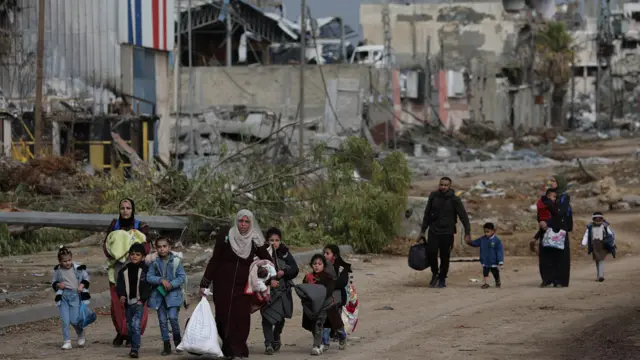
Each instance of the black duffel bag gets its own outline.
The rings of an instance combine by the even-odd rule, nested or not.
[[[428,268],[429,266],[427,255],[427,245],[425,239],[421,236],[421,241],[412,246],[411,247],[408,256],[408,264],[410,268],[418,271],[422,271]]]

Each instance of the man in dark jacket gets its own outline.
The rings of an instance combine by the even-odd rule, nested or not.
[[[465,241],[470,241],[471,237],[471,232],[469,218],[460,198],[455,195],[455,191],[451,187],[452,180],[448,177],[444,177],[440,179],[438,191],[435,191],[430,194],[425,211],[421,231],[421,237],[428,229],[427,240],[427,255],[432,273],[432,278],[430,283],[430,287],[446,287],[446,280],[448,272],[450,259],[450,255],[454,245],[454,236],[457,231],[457,219],[459,218],[464,227],[465,233]],[[440,268],[438,265],[438,251],[440,256]]]

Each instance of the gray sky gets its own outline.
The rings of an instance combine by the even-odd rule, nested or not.
[[[332,16],[340,16],[344,19],[345,23],[352,27],[355,31],[361,34],[359,15],[360,0],[307,0],[307,6],[311,8],[311,13],[314,18]],[[287,18],[292,20],[296,20],[300,17],[301,0],[284,0],[285,8],[286,6]]]

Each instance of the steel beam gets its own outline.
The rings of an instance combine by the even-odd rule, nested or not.
[[[5,212],[0,214],[0,224],[29,226],[40,227],[53,227],[84,230],[106,230],[115,216],[108,214],[87,214],[73,213],[51,212]],[[146,216],[140,215],[135,218],[144,222],[153,230],[182,230],[188,226],[189,222],[189,218],[185,216]],[[212,226],[203,225],[200,230],[203,231],[212,230]]]

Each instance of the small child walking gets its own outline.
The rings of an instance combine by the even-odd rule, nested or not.
[[[588,246],[588,254],[591,254],[596,266],[597,281],[602,282],[605,280],[604,275],[604,263],[607,253],[611,253],[615,259],[615,252],[616,248],[615,241],[615,236],[609,224],[605,220],[602,212],[594,212],[592,215],[592,223],[588,224],[581,243],[582,246]]]
[[[500,272],[499,268],[503,267],[504,259],[504,254],[502,242],[496,235],[496,226],[492,223],[489,222],[484,224],[483,229],[485,235],[473,241],[467,241],[467,244],[473,247],[480,247],[480,260],[483,270],[484,283],[481,288],[486,289],[490,287],[488,283],[489,273],[493,274],[496,288],[501,288]]]
[[[57,256],[59,264],[54,269],[54,273],[52,281],[52,287],[56,291],[55,302],[59,309],[60,317],[62,325],[63,341],[62,350],[67,350],[72,349],[69,326],[73,326],[77,335],[77,343],[79,347],[83,347],[86,342],[84,331],[77,322],[80,316],[80,310],[81,302],[88,303],[90,297],[89,292],[90,278],[85,266],[74,263],[72,257],[72,252],[62,245],[59,250]]]
[[[149,306],[157,311],[161,335],[163,342],[163,350],[160,355],[166,356],[172,353],[169,330],[170,323],[174,344],[177,348],[181,341],[181,334],[179,320],[179,313],[180,309],[183,304],[183,293],[181,288],[186,280],[186,274],[179,258],[174,253],[170,251],[170,244],[168,239],[160,237],[154,242],[158,257],[149,266],[149,270],[147,276],[147,282],[154,287],[149,302]],[[176,350],[177,353],[181,352]]]
[[[141,243],[135,243],[130,248],[128,253],[129,257],[129,261],[118,273],[117,278],[116,289],[119,299],[125,308],[127,323],[127,328],[130,339],[130,343],[131,347],[129,355],[132,358],[138,358],[141,344],[141,324],[142,318],[147,301],[151,292],[151,288],[146,280],[148,268],[144,261],[146,254],[145,246]]]
[[[307,274],[304,278],[303,283],[308,284],[314,284],[323,285],[326,289],[325,304],[328,299],[332,299],[335,286],[335,281],[332,275],[326,272],[327,262],[325,258],[322,254],[315,254],[312,258],[310,264],[313,272]],[[323,340],[324,326],[328,316],[328,310],[335,309],[337,313],[335,300],[332,300],[334,307],[327,303],[314,319],[310,319],[303,311],[303,327],[309,329],[305,324],[310,322],[313,336],[313,345],[311,355],[321,355],[328,347],[328,338]]]

